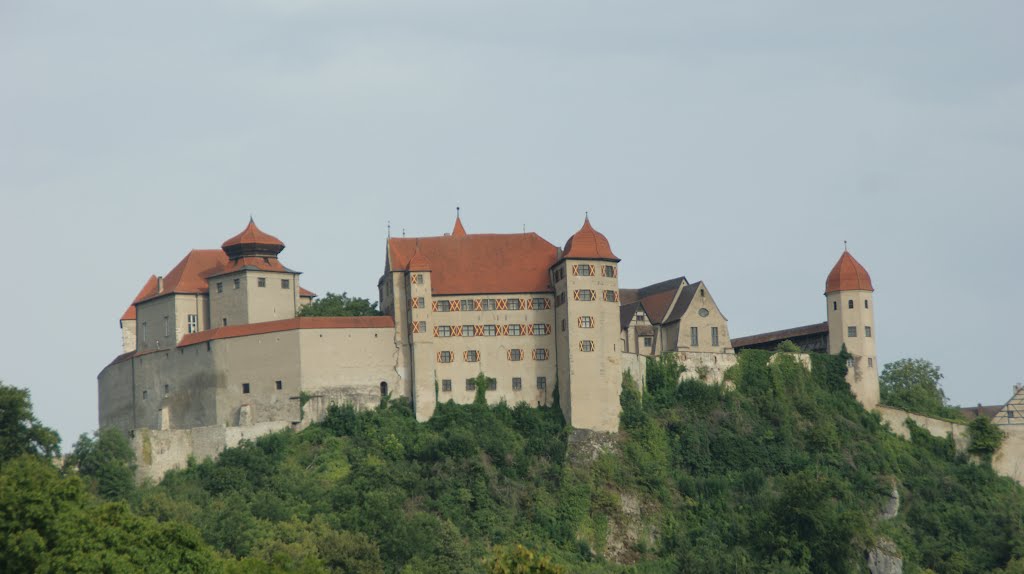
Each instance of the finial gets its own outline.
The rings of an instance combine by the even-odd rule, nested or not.
[[[391,223],[389,219],[387,222],[387,236],[390,240],[391,236]]]
[[[844,242],[844,251],[848,251],[847,241],[845,239]]]
[[[405,228],[402,228],[402,236],[403,238],[407,235],[406,234]]]
[[[250,224],[253,224],[254,222],[253,216],[251,212],[250,214]]]
[[[460,217],[460,207],[458,206],[456,207],[457,213],[457,218]]]

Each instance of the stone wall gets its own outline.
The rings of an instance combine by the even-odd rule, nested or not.
[[[1001,448],[994,455],[992,461],[992,467],[999,475],[1010,477],[1024,486],[1024,426],[1012,425],[1000,425],[1000,428],[1006,435]]]
[[[908,418],[912,420],[920,427],[936,437],[943,438],[952,433],[956,449],[961,452],[965,452],[969,444],[966,425],[940,419],[933,418],[899,409],[882,405],[877,405],[874,410],[880,414],[883,421],[887,422],[894,433],[906,439],[910,439],[910,432],[905,423]]]
[[[646,377],[646,364],[647,356],[633,353],[621,353],[621,364],[623,373],[629,372],[634,380],[637,384],[640,391],[642,392],[644,388]]]
[[[703,352],[681,351],[675,353],[679,362],[687,370],[683,377],[694,377],[709,383],[719,383],[723,381],[725,371],[730,367],[736,364],[737,359],[735,354],[730,350],[726,352]]]

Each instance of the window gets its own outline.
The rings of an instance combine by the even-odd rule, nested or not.
[[[691,334],[691,346],[694,347],[699,346],[699,331],[698,327],[693,326],[690,330]]]
[[[452,392],[452,381],[449,379],[442,379],[441,386],[441,392]]]
[[[583,276],[592,276],[592,267],[588,264],[583,264],[576,266],[578,270],[578,275]]]
[[[451,326],[437,326],[437,336],[442,337],[450,337],[452,333],[452,329]]]
[[[482,299],[481,302],[481,310],[488,311],[497,310],[497,301],[494,299]]]
[[[187,326],[188,333],[194,333],[198,331],[198,319],[197,315],[193,314],[189,314],[187,317],[187,321],[188,327]]]
[[[857,330],[856,326],[848,326],[848,337],[856,337],[857,335]]]
[[[471,311],[475,309],[474,303],[474,299],[463,299],[459,301],[460,310],[465,311]]]
[[[483,325],[483,335],[485,336],[492,337],[497,335],[497,329],[495,325]]]
[[[163,333],[166,338],[170,335],[170,325],[169,318],[168,316],[164,316],[163,321]]]
[[[638,321],[643,321],[645,317],[644,313],[642,312],[637,312],[635,318]]]
[[[618,301],[618,292],[614,290],[604,290],[604,300],[610,302],[614,302]]]
[[[594,345],[593,341],[589,340],[584,340],[579,343],[580,350],[584,352],[594,352]]]
[[[260,276],[257,280],[258,287],[263,288],[267,287],[266,286],[266,278]]]
[[[532,303],[533,309],[545,309],[546,305],[547,299],[542,297],[532,298]]]
[[[849,309],[853,309],[854,307],[854,302],[851,298],[848,302],[848,307]]]
[[[564,332],[566,331],[566,319],[563,319],[561,323],[561,331]]]
[[[142,396],[143,400],[146,400],[148,397],[148,392],[147,390],[143,390],[142,392]]]
[[[548,349],[539,348],[533,350],[533,356],[534,360],[547,360],[549,357],[549,353]]]
[[[867,359],[868,367],[873,367],[873,358],[868,357],[870,358]]]
[[[578,318],[578,326],[582,328],[593,328],[593,318],[590,316],[582,316]]]
[[[574,299],[581,301],[591,301],[596,298],[594,290],[574,290]]]
[[[250,392],[250,384],[248,383],[243,383],[242,386],[242,393],[245,394],[249,394]]]
[[[522,326],[517,324],[508,325],[508,334],[511,336],[522,336]]]
[[[487,390],[490,391],[495,391],[497,388],[497,379],[493,378],[488,378],[487,381]]]
[[[453,360],[453,355],[451,351],[441,351],[437,353],[437,362],[442,363],[451,363]]]
[[[512,382],[512,388],[514,391],[518,391],[522,389],[522,378],[518,377],[513,377]]]
[[[712,343],[711,341],[712,346],[719,346],[719,336],[718,327],[711,327],[711,335]]]
[[[438,300],[434,302],[437,312],[446,312],[450,311],[451,306],[449,300]]]
[[[240,278],[235,278],[233,281],[234,289],[239,289],[240,287]]]
[[[169,384],[165,384],[164,387],[164,393],[166,396],[169,392]]]
[[[644,346],[647,347],[651,347],[653,344],[653,337],[649,336],[645,336],[643,339]]]
[[[837,301],[833,301],[833,309],[834,311],[837,310],[837,305],[838,305]]]
[[[507,310],[521,310],[521,300],[513,298],[507,301]]]
[[[540,390],[546,389],[546,377],[537,377],[536,383],[537,389],[542,389]]]
[[[290,289],[290,280],[288,279],[281,279],[281,288],[284,289]]]
[[[218,293],[223,293],[223,282],[218,282],[216,285],[217,294]]]
[[[507,353],[509,361],[522,361],[522,349],[509,349]]]
[[[228,322],[227,323],[227,318],[225,317],[226,318],[222,318],[222,324],[223,326],[227,326]]]
[[[462,336],[467,337],[471,337],[475,336],[475,330],[473,325],[469,324],[462,326]]]
[[[864,302],[864,308],[867,309],[869,308],[869,303],[867,299],[865,299]]]
[[[869,326],[865,326],[864,329],[864,336],[866,337],[870,337],[872,336],[871,327]]]
[[[468,350],[464,352],[464,358],[466,362],[479,362],[479,351],[475,350]]]
[[[616,277],[615,269],[614,265],[603,265],[603,275],[606,277]]]
[[[469,391],[475,391],[476,389],[475,379],[473,378],[468,378],[470,379],[466,379],[466,390]]]
[[[550,334],[550,325],[546,324],[539,323],[535,323],[533,326],[533,335],[546,335]]]
[[[387,382],[383,381],[381,381],[379,385],[381,397],[387,397],[388,395],[388,386]]]
[[[426,321],[419,321],[417,322],[415,321],[411,323],[412,329],[412,333],[426,333]]]
[[[283,388],[283,381],[281,380],[276,380],[275,382],[275,386],[276,390],[282,390]]]
[[[415,297],[411,299],[411,308],[416,309],[420,309],[425,307],[424,297]]]

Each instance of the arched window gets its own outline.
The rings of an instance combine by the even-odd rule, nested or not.
[[[381,380],[380,385],[380,389],[381,397],[386,397],[388,394],[388,386],[386,382]]]

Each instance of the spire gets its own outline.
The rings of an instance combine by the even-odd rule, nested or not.
[[[457,216],[451,236],[454,237],[466,237],[466,232],[462,224],[460,216],[460,209],[461,208],[457,207]]]

